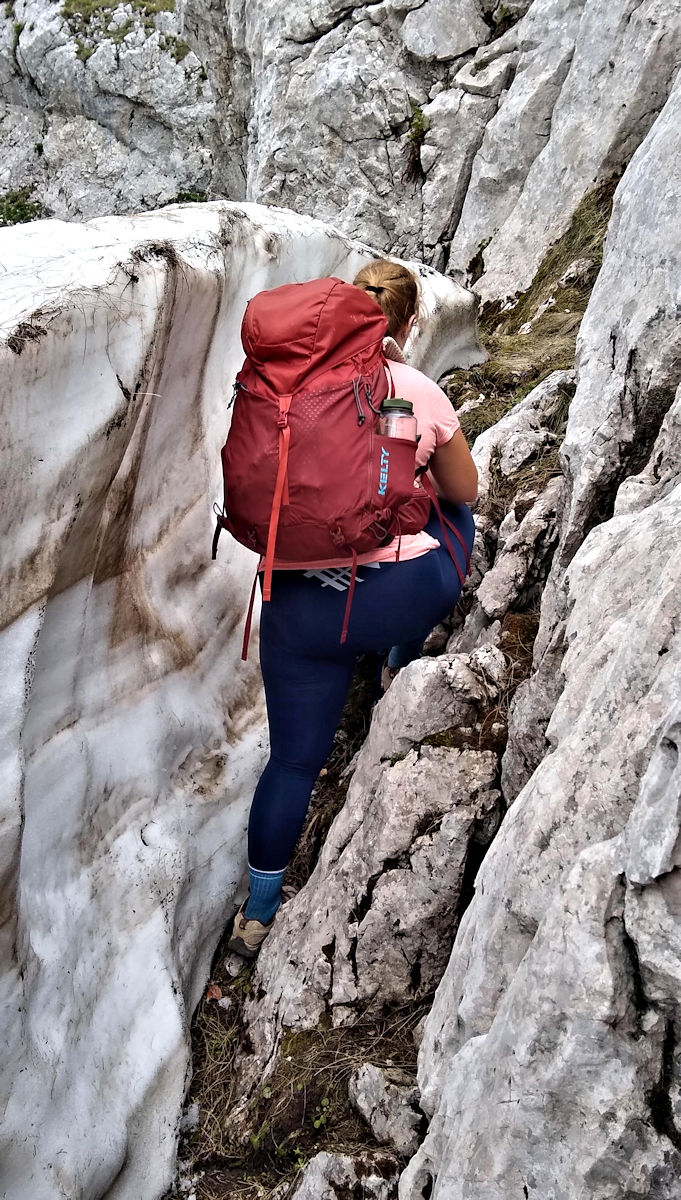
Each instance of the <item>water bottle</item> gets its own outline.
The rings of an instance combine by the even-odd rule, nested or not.
[[[404,399],[395,397],[384,400],[382,404],[378,421],[378,435],[383,438],[397,438],[417,442],[417,421],[413,413],[412,403]]]

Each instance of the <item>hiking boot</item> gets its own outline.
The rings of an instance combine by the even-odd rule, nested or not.
[[[231,937],[228,943],[229,950],[247,959],[251,959],[256,957],[264,940],[270,931],[274,922],[274,918],[267,924],[262,924],[259,920],[246,918],[244,914],[245,902],[235,916]]]

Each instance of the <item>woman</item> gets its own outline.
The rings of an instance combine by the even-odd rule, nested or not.
[[[260,658],[268,711],[271,756],[256,788],[250,814],[248,840],[250,895],[235,917],[229,949],[254,958],[270,929],[280,901],[284,874],[303,826],[313,786],[330,750],[359,653],[392,651],[388,664],[395,670],[416,656],[426,636],[455,606],[466,569],[464,551],[456,539],[451,539],[459,570],[444,545],[439,521],[434,514],[423,532],[404,536],[395,541],[371,553],[371,565],[360,566],[346,643],[339,644],[338,634],[346,601],[340,578],[336,587],[322,585],[318,577],[302,570],[277,571],[271,601],[263,607],[260,630]],[[411,401],[418,426],[417,466],[428,465],[449,520],[454,523],[470,552],[475,527],[468,507],[477,497],[477,471],[450,401],[435,383],[406,364],[401,353],[418,314],[418,281],[404,266],[379,260],[363,268],[353,282],[376,300],[387,318],[389,335],[385,346],[396,394]]]

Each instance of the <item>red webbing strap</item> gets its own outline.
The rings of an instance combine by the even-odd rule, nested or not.
[[[280,397],[278,422],[279,432],[279,459],[269,526],[264,568],[263,593],[263,602],[271,600],[271,586],[277,531],[282,503],[288,503],[287,471],[290,431],[288,424],[288,412],[290,407],[292,395]]]
[[[243,661],[247,661],[248,651],[255,595],[258,576],[257,568],[252,586],[249,604],[247,612],[242,649],[241,657]]]
[[[460,532],[457,528],[448,518],[443,516],[444,523],[451,532],[453,532],[460,544],[463,550],[466,566],[466,576],[470,575],[470,554],[468,548],[464,539]]]
[[[399,514],[397,514],[397,533],[398,541],[395,560],[396,562],[400,562],[401,546],[402,537],[401,524]]]
[[[436,492],[425,472],[421,478],[422,484],[430,498],[436,510],[440,522],[443,538],[447,549],[454,563],[462,589],[465,584],[465,577],[462,573],[452,545],[447,533],[447,528],[451,529],[457,536],[464,548],[467,574],[470,566],[467,548],[459,532],[445,518],[442,512]]]
[[[354,549],[352,552],[352,565],[350,585],[347,598],[341,635],[340,644],[346,644],[350,615],[355,589],[357,569],[357,553]]]

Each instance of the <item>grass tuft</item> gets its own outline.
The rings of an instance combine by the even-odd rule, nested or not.
[[[418,182],[423,180],[424,174],[421,162],[421,148],[424,142],[428,126],[422,108],[416,103],[411,101],[412,112],[406,146],[406,156],[407,160],[403,178],[409,182]]]
[[[43,209],[39,201],[31,199],[32,193],[32,187],[25,187],[21,189],[9,191],[0,197],[0,227],[4,227],[32,221],[41,218]]]
[[[114,11],[121,7],[123,0],[62,0],[61,12],[74,33],[82,37],[109,39],[119,44],[135,25],[135,17],[130,17],[121,27],[109,28],[110,18]],[[144,27],[147,34],[153,32],[155,27],[153,18],[157,13],[175,10],[174,0],[127,0]]]
[[[180,191],[173,199],[165,202],[169,204],[190,203],[207,202],[207,192],[196,190]]]

